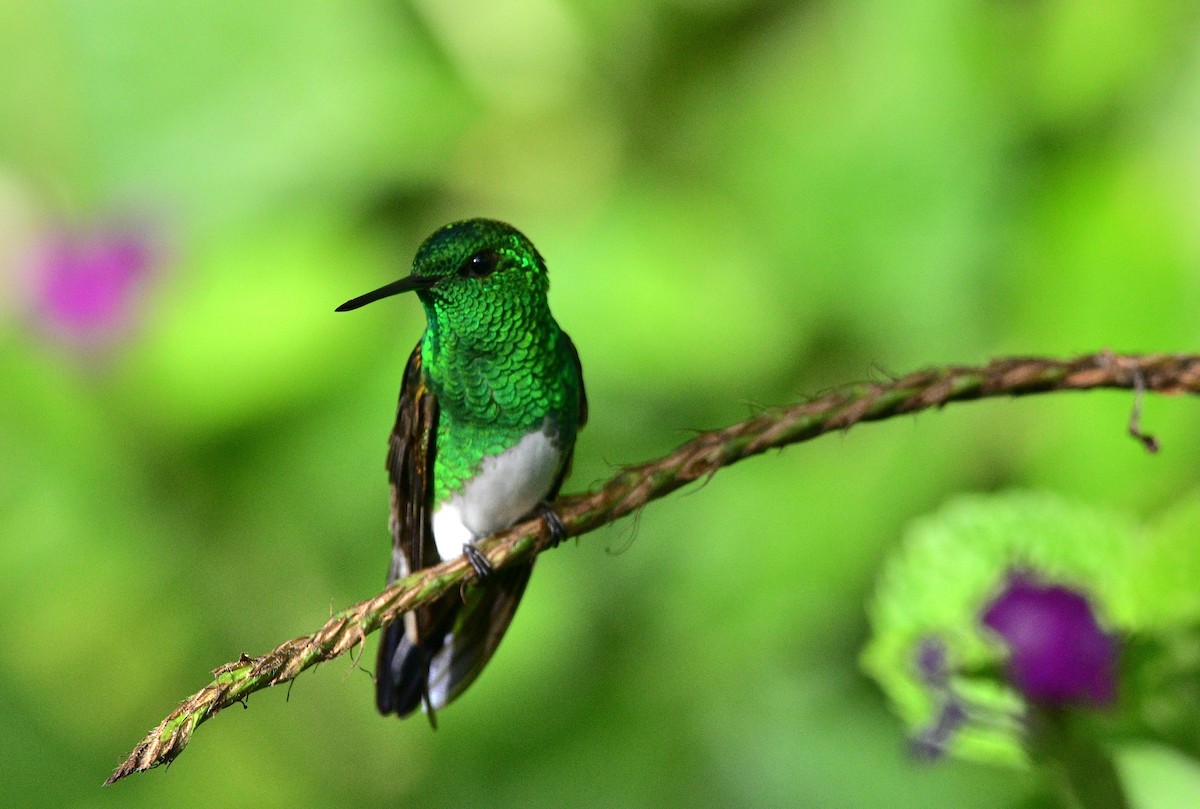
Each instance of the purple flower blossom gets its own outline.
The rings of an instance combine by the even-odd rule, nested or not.
[[[154,266],[155,252],[145,234],[128,226],[79,232],[63,229],[49,236],[33,257],[33,271],[36,311],[43,326],[53,334],[75,343],[104,342],[128,329],[133,319],[144,283]]]
[[[984,610],[980,621],[1003,639],[1009,648],[1008,674],[1014,685],[1031,701],[1052,705],[1087,703],[1098,706],[1112,703],[1116,692],[1116,666],[1118,650],[1115,638],[1104,632],[1085,596],[1065,586],[1042,584],[1027,573],[1009,575],[1007,586]]]

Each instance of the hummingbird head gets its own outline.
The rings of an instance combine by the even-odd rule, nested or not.
[[[427,238],[417,251],[411,275],[341,304],[335,311],[348,311],[386,297],[414,290],[425,306],[432,322],[446,318],[478,324],[517,309],[527,309],[535,303],[545,301],[548,279],[543,259],[528,239],[512,226],[495,220],[471,219],[446,225]]]

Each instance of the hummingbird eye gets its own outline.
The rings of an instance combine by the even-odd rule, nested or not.
[[[497,269],[501,257],[496,251],[484,249],[478,252],[466,260],[459,269],[459,274],[464,277],[475,278],[485,278]]]

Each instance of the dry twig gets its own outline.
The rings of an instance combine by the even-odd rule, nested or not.
[[[683,486],[749,456],[873,420],[979,398],[1101,388],[1130,389],[1139,393],[1130,422],[1132,434],[1150,447],[1138,426],[1141,392],[1200,394],[1200,355],[1120,355],[1104,352],[1064,361],[1041,358],[1010,358],[995,360],[983,367],[948,367],[917,372],[889,382],[860,383],[837,389],[805,402],[767,412],[725,428],[699,434],[663,458],[627,468],[590,493],[561,497],[554,505],[569,536],[579,536],[614,521]],[[315,633],[286,642],[262,657],[245,657],[216,669],[213,682],[185,700],[134,749],[106,783],[170,762],[184,749],[196,727],[219,711],[264,688],[291,681],[307,668],[345,653],[383,625],[461,585],[472,574],[469,563],[460,558],[403,578],[376,596],[340,611]],[[546,548],[550,540],[541,519],[523,523],[481,542],[481,548],[496,569],[531,557]]]

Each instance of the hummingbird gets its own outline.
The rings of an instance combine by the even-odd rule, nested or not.
[[[578,351],[549,311],[546,263],[527,237],[508,224],[488,219],[473,219],[445,225],[428,237],[415,254],[411,275],[341,304],[336,311],[347,311],[398,293],[416,292],[428,322],[405,367],[386,463],[390,484],[392,552],[387,583],[464,554],[476,572],[475,584],[408,613],[384,629],[376,663],[376,705],[381,714],[405,717],[421,707],[430,719],[472,683],[494,653],[512,619],[532,571],[533,561],[494,571],[475,543],[536,513],[544,518],[556,545],[566,533],[550,505],[570,468],[576,434],[587,420],[587,406]]]

